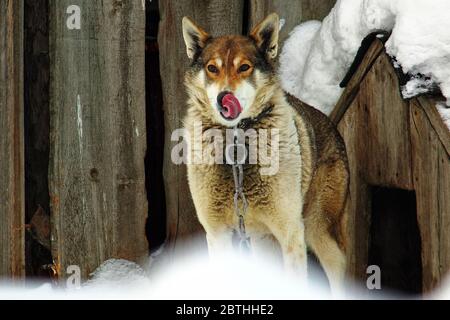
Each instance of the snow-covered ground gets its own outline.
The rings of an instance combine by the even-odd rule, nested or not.
[[[170,257],[164,254],[159,257],[159,261],[141,266],[129,261],[116,259],[104,262],[92,275],[91,279],[82,284],[80,288],[64,289],[57,289],[48,284],[36,285],[35,289],[27,289],[5,284],[0,286],[0,299],[183,299],[200,299],[204,300],[215,299],[327,299],[331,298],[328,288],[321,283],[311,283],[309,287],[305,289],[303,281],[287,276],[283,271],[281,264],[272,263],[272,259],[257,258],[237,253],[225,253],[213,261],[209,259],[206,253],[200,249],[188,250],[184,256]]]
[[[280,58],[280,76],[284,89],[301,100],[329,114],[339,98],[343,90],[339,85],[349,69],[364,38],[371,33],[382,30],[393,32],[385,45],[387,53],[396,59],[405,74],[413,75],[412,80],[402,89],[407,98],[422,93],[430,85],[437,83],[450,106],[450,0],[338,0],[334,8],[322,23],[315,21],[303,23],[295,28],[285,43]],[[429,78],[429,81],[421,81],[415,76],[419,74]]]
[[[164,254],[157,257],[157,261],[141,265],[125,260],[115,259],[104,262],[92,275],[91,279],[77,287],[56,288],[49,284],[36,284],[31,288],[20,287],[16,284],[0,284],[0,299],[53,299],[57,300],[72,299],[141,299],[178,299],[185,300],[189,299],[198,300],[232,299],[243,300],[312,299],[330,299],[334,298],[361,299],[373,298],[380,299],[398,298],[398,295],[383,293],[375,293],[368,295],[367,290],[360,291],[354,283],[350,282],[346,284],[347,291],[345,296],[331,296],[326,281],[315,268],[310,268],[308,285],[301,279],[287,275],[284,271],[280,261],[275,262],[273,257],[259,257],[245,256],[239,253],[229,252],[213,261],[208,258],[206,252],[200,249],[192,249],[185,252],[184,256],[175,256]],[[444,287],[428,298],[437,298],[442,299],[450,297],[449,287]],[[186,247],[196,248],[195,244]]]

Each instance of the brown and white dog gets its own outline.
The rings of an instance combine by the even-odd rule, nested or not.
[[[257,248],[267,240],[278,242],[287,269],[306,277],[307,246],[315,253],[326,273],[333,291],[338,291],[342,286],[346,268],[346,240],[344,208],[348,194],[349,175],[345,147],[342,139],[333,124],[325,115],[284,92],[274,70],[278,47],[279,19],[278,14],[271,14],[251,31],[249,36],[232,35],[213,38],[186,16],[182,21],[184,38],[188,55],[192,63],[186,73],[185,80],[188,96],[185,129],[194,136],[195,122],[202,122],[202,132],[209,129],[224,130],[238,125],[243,119],[257,118],[268,105],[273,106],[270,112],[252,125],[252,129],[278,129],[278,151],[268,142],[268,149],[279,156],[279,168],[275,174],[262,175],[260,164],[244,164],[244,192],[250,205],[245,218],[247,232],[251,238],[252,248]],[[233,232],[239,223],[234,211],[233,196],[235,189],[231,165],[216,163],[190,163],[188,167],[188,180],[198,217],[207,234],[208,247],[211,255],[231,247]],[[197,143],[205,146],[208,142],[200,137],[190,145]]]

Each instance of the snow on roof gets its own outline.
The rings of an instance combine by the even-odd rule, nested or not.
[[[392,32],[385,45],[386,52],[395,58],[403,73],[411,75],[411,80],[402,87],[403,98],[410,98],[425,92],[438,85],[442,93],[447,99],[447,105],[450,105],[450,0],[338,0],[335,6],[322,23],[315,21],[306,22],[296,27],[286,41],[280,56],[280,68],[279,73],[283,88],[301,100],[319,109],[329,115],[344,90],[339,86],[353,62],[363,40],[367,35],[381,30]]]

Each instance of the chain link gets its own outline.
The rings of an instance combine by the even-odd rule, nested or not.
[[[244,174],[243,166],[247,158],[248,154],[245,144],[245,140],[243,143],[239,143],[239,130],[246,130],[253,126],[271,113],[274,107],[272,104],[268,104],[259,115],[253,118],[248,118],[242,119],[240,123],[233,128],[233,144],[227,146],[225,151],[226,155],[226,163],[232,166],[235,187],[234,198],[234,208],[238,221],[239,249],[243,252],[249,252],[251,248],[250,245],[250,238],[247,236],[245,222],[245,218],[248,206],[248,203],[243,190]],[[242,159],[237,159],[239,156],[239,147],[244,153]],[[233,156],[229,155],[231,150]],[[240,202],[243,204],[240,206]]]
[[[243,186],[244,178],[243,161],[237,161],[234,157],[234,161],[231,164],[232,168],[235,187],[234,200],[234,205],[235,213],[239,220],[238,224],[239,246],[240,251],[250,251],[250,238],[247,236],[245,224],[245,217],[248,207],[248,203],[244,193],[244,188]],[[234,126],[233,134],[234,132],[234,147],[237,149],[239,145],[238,136],[238,128]],[[237,157],[236,152],[233,151],[235,156]],[[241,201],[242,206],[238,205]],[[246,155],[244,159],[245,161]],[[245,145],[244,148],[245,151]]]

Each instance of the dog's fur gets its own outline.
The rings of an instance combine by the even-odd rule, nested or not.
[[[286,268],[306,277],[306,244],[315,253],[325,270],[333,290],[338,290],[342,285],[346,267],[345,251],[346,247],[344,206],[348,195],[348,167],[344,143],[336,129],[325,115],[284,92],[281,88],[274,70],[274,62],[278,49],[279,17],[275,14],[271,14],[253,29],[249,36],[225,36],[213,38],[188,18],[183,18],[183,33],[191,66],[186,73],[185,82],[188,94],[185,128],[193,133],[194,121],[202,121],[204,131],[213,127],[221,130],[232,127],[244,118],[257,116],[269,104],[274,106],[272,112],[255,124],[252,128],[279,129],[279,171],[273,176],[263,176],[259,172],[260,165],[245,165],[244,191],[250,205],[245,219],[253,249],[266,239],[276,240],[280,245]],[[188,169],[188,179],[198,217],[206,232],[210,254],[232,246],[232,234],[238,223],[233,204],[234,183],[231,167],[225,164],[189,164]],[[237,119],[230,121],[222,118],[217,109],[217,95],[223,91],[230,91],[242,102],[243,112]],[[250,66],[249,70],[239,69],[243,64]]]

